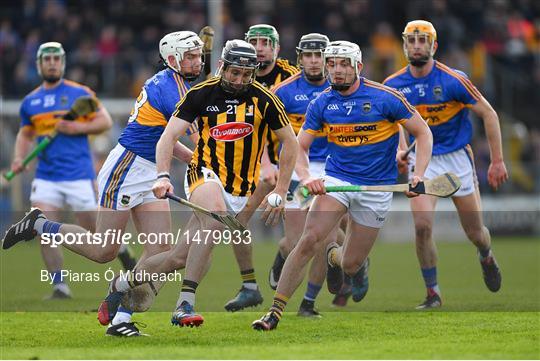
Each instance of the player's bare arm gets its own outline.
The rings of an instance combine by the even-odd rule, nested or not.
[[[403,123],[403,127],[416,138],[417,145],[416,146],[416,160],[413,177],[411,183],[413,187],[420,181],[423,179],[425,171],[431,158],[433,142],[432,134],[427,124],[417,111],[413,116]],[[408,197],[417,196],[418,194],[409,192],[405,193]]]
[[[398,166],[398,171],[401,175],[402,174],[406,173],[408,164],[408,157],[404,156],[407,152],[407,144],[405,132],[402,126],[399,126],[399,141],[398,150],[396,155],[396,159]]]
[[[174,188],[171,183],[169,177],[170,164],[173,154],[173,150],[178,138],[184,135],[191,124],[185,120],[172,116],[158,142],[156,148],[156,163],[158,178],[153,187],[153,193],[158,198],[164,198],[166,192],[173,192]]]
[[[477,103],[473,105],[471,109],[475,114],[483,119],[486,134],[489,145],[491,162],[488,169],[488,181],[491,187],[496,190],[499,187],[508,179],[508,174],[504,162],[502,148],[501,132],[500,128],[498,115],[487,100],[482,96]]]
[[[325,194],[325,189],[324,184],[322,179],[318,178],[311,178],[309,170],[309,149],[311,145],[315,139],[315,136],[301,129],[298,135],[297,139],[299,144],[298,149],[298,153],[296,166],[295,170],[299,177],[301,183],[306,186],[311,194]]]
[[[290,124],[286,126],[274,131],[282,145],[279,161],[279,173],[277,183],[273,193],[277,193],[282,199],[286,199],[286,195],[296,162],[298,145],[294,132]],[[284,210],[284,205],[283,201],[278,207],[271,207],[267,202],[267,198],[266,196],[261,204],[261,208],[265,209],[263,216],[267,224],[276,225],[279,221],[279,215],[283,214]]]
[[[29,151],[33,145],[33,141],[35,134],[34,130],[30,127],[22,127],[18,132],[16,139],[15,145],[14,156],[11,166],[11,170],[15,172],[19,172],[25,169],[22,164],[24,158]]]
[[[65,120],[61,120],[57,123],[55,127],[59,132],[70,135],[87,134],[98,134],[104,132],[112,127],[112,119],[106,108],[102,106],[96,113],[95,117],[91,121],[77,122],[69,121]]]
[[[268,146],[265,146],[261,160],[261,174],[260,176],[261,180],[273,186],[276,184],[278,177],[278,171],[275,166],[271,163],[268,151]]]
[[[188,147],[178,141],[177,141],[174,146],[173,153],[173,157],[185,163],[189,163],[191,161],[193,153]]]

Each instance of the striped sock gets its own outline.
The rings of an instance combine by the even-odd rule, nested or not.
[[[306,300],[314,302],[318,294],[322,287],[321,285],[317,285],[310,282],[308,282],[307,287],[306,294],[305,292],[304,299]]]
[[[491,247],[483,248],[478,247],[480,261],[484,261],[487,258],[491,256],[492,256]]]
[[[254,269],[247,269],[249,270],[245,270],[241,271],[241,275],[243,283],[242,286],[248,289],[257,290],[258,287],[257,284]]]
[[[437,270],[436,266],[431,268],[422,268],[421,270],[425,285],[428,290],[432,289],[431,290],[440,295],[440,290],[438,286],[437,277]]]
[[[198,286],[198,283],[190,280],[184,279],[183,281],[179,299],[179,304],[178,302],[177,307],[181,305],[184,301],[186,301],[192,306],[196,305],[195,304],[195,293]]]
[[[55,234],[59,233],[59,229],[62,224],[57,222],[51,221],[44,217],[40,217],[35,221],[34,226],[34,230],[39,234],[47,233],[50,234]]]
[[[112,285],[112,291],[125,292],[142,284],[142,282],[136,282],[135,280],[134,271],[127,271],[123,273],[120,274],[123,276],[117,276]]]
[[[280,319],[284,310],[289,299],[289,298],[276,292],[273,299],[273,303],[270,309],[271,312],[275,312],[276,316]]]

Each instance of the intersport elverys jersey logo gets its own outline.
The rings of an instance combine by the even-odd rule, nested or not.
[[[252,124],[240,122],[232,122],[215,126],[210,129],[210,136],[216,140],[221,141],[229,142],[238,140],[244,138],[252,133],[254,128]]]

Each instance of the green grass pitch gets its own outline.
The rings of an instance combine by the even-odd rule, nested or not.
[[[215,249],[212,268],[198,290],[197,308],[205,317],[205,324],[199,329],[171,327],[170,315],[179,291],[179,285],[171,283],[166,285],[157,299],[152,312],[137,315],[133,318],[148,325],[144,330],[152,337],[132,339],[118,339],[104,336],[105,328],[98,324],[95,311],[107,288],[107,281],[70,283],[75,299],[67,301],[42,301],[50,291],[50,286],[40,281],[41,259],[37,244],[24,244],[0,253],[1,269],[0,358],[5,359],[79,359],[83,358],[142,359],[146,358],[229,359],[391,359],[395,358],[432,359],[477,359],[481,358],[540,359],[540,243],[538,239],[496,238],[494,242],[494,249],[503,273],[503,286],[499,293],[493,295],[484,286],[474,248],[468,243],[439,243],[439,279],[443,295],[443,309],[432,312],[418,312],[413,309],[425,296],[413,245],[377,243],[371,255],[370,290],[365,300],[338,311],[329,306],[332,296],[323,288],[316,304],[325,316],[319,320],[300,319],[295,314],[305,288],[303,284],[288,305],[286,313],[276,332],[262,333],[251,330],[250,323],[261,316],[271,302],[272,292],[267,284],[267,272],[277,250],[273,242],[258,243],[255,247],[257,277],[265,298],[264,306],[233,314],[222,311],[226,301],[233,297],[240,285],[240,276],[230,247],[220,246]],[[98,265],[65,251],[65,267],[80,272],[97,272],[102,276],[108,265]]]

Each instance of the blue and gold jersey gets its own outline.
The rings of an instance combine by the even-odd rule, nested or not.
[[[327,135],[329,155],[326,162],[326,174],[351,183],[360,185],[391,184],[396,182],[397,176],[396,156],[399,139],[399,124],[412,117],[414,113],[414,109],[400,93],[395,90],[364,78],[360,78],[360,86],[354,93],[348,96],[343,96],[336,91],[329,88],[311,102],[308,108],[303,129],[310,134],[317,135],[322,129]]]
[[[20,107],[21,127],[29,127],[34,131],[38,143],[46,136],[52,133],[56,124],[69,110],[76,99],[82,96],[95,96],[94,92],[87,87],[72,81],[63,79],[57,86],[51,89],[46,89],[41,85],[25,97]],[[36,178],[52,181],[67,181],[96,178],[87,135],[70,135],[58,133],[49,145],[39,154],[36,172]],[[95,116],[95,112],[84,117],[80,117],[74,121],[90,121]]]
[[[125,148],[139,156],[154,163],[156,162],[155,151],[157,143],[177,105],[190,88],[189,83],[178,74],[170,69],[166,69],[159,72],[146,81],[134,105],[126,127],[121,134],[118,142]],[[190,129],[189,134],[193,133],[193,129]]]
[[[330,85],[326,80],[323,85],[317,86],[310,84],[305,78],[302,72],[298,73],[276,86],[273,91],[280,99],[283,103],[290,122],[297,135],[305,121],[305,114],[310,101],[314,99]],[[309,157],[310,161],[325,162],[327,154],[327,140],[322,131],[312,144],[309,150]]]
[[[453,69],[439,62],[435,61],[433,68],[429,75],[421,78],[413,78],[408,66],[385,79],[384,84],[399,90],[416,109],[427,122],[433,134],[433,155],[447,154],[462,148],[470,143],[472,135],[472,126],[468,116],[469,108],[481,98],[481,94],[462,72]]]

